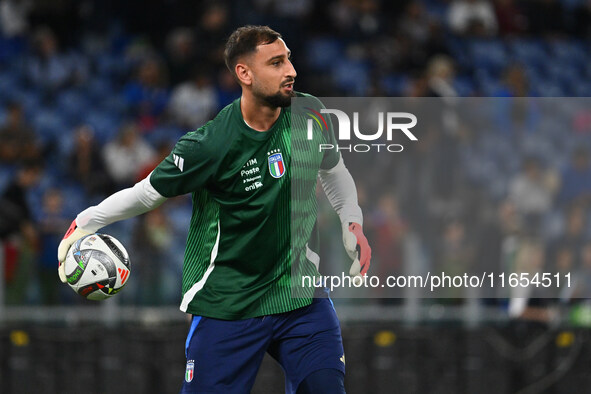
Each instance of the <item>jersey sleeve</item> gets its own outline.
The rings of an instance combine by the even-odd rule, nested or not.
[[[329,149],[324,151],[324,155],[320,167],[321,169],[326,170],[334,168],[339,162],[341,158],[340,152],[336,149]],[[323,118],[326,120],[328,128],[327,132],[325,134],[326,144],[330,144],[336,147],[338,143],[335,138],[333,126],[331,119],[328,115]],[[319,101],[321,108],[325,108],[325,106]]]
[[[321,169],[326,170],[333,168],[339,163],[341,156],[337,149],[324,150],[323,157],[320,166]],[[338,146],[334,133],[333,124],[331,118],[328,114],[323,114],[323,120],[326,121],[327,129],[323,134],[324,144],[329,144],[334,146]],[[310,105],[316,112],[320,113],[322,109],[326,108],[322,101],[316,97],[305,93],[300,93],[306,100],[306,105]],[[310,109],[305,107],[304,107],[304,109]]]
[[[149,181],[157,192],[166,197],[172,197],[194,192],[202,188],[211,180],[215,170],[216,164],[216,156],[208,142],[207,134],[201,129],[197,131],[189,133],[181,138],[177,143],[170,154],[158,165],[152,173]]]

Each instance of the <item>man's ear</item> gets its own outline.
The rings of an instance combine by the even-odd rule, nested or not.
[[[252,84],[252,76],[251,71],[249,66],[244,63],[238,63],[235,67],[235,73],[240,83],[244,85],[249,86]]]

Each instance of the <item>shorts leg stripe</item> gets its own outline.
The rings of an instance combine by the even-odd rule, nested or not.
[[[196,329],[198,325],[201,320],[201,316],[198,316],[194,315],[192,321],[190,329],[186,340],[185,349],[185,354],[187,358],[188,356],[188,350],[192,336],[193,336]]]

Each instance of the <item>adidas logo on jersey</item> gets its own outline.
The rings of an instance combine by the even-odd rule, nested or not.
[[[179,168],[180,171],[183,172],[184,163],[184,159],[181,157],[175,154],[173,154],[174,163],[177,168]]]

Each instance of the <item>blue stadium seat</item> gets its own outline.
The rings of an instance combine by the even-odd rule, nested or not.
[[[445,43],[450,52],[452,57],[457,65],[460,69],[465,69],[470,70],[473,66],[470,54],[467,48],[468,43],[465,39],[461,38],[451,35],[449,35],[446,39]]]
[[[71,124],[76,124],[81,122],[84,118],[89,108],[90,104],[85,95],[76,90],[66,90],[59,95],[56,101],[58,111],[62,114],[68,117]]]
[[[69,130],[69,126],[62,116],[55,110],[47,108],[40,108],[33,116],[32,123],[37,133],[43,142],[53,141],[60,136],[67,130]]]
[[[32,90],[19,89],[13,93],[13,99],[20,103],[23,107],[27,116],[29,119],[35,116],[36,113],[40,110],[41,106],[41,96],[39,92]]]
[[[560,82],[552,80],[541,80],[531,87],[533,91],[537,96],[544,97],[562,97],[566,96],[564,86]]]
[[[469,76],[465,75],[461,75],[456,77],[453,82],[454,87],[460,97],[467,97],[472,96],[475,92],[475,84],[473,79]]]
[[[306,47],[306,60],[309,66],[316,71],[327,71],[331,68],[335,61],[335,59],[340,59],[344,57],[343,41],[333,38],[328,37],[326,38],[322,38],[311,40]]]
[[[391,74],[382,78],[380,82],[381,88],[385,91],[388,96],[399,96],[403,95],[409,83],[409,79],[407,75],[403,74]]]
[[[544,45],[541,40],[527,39],[512,39],[508,45],[513,56],[518,62],[536,65],[541,65],[549,60],[549,53],[544,49]]]
[[[575,80],[570,87],[571,92],[572,96],[579,97],[591,97],[591,81],[587,80]]]
[[[130,70],[130,64],[126,61],[124,56],[108,53],[104,53],[96,58],[95,62],[96,62],[97,69],[100,75],[110,77],[120,78],[125,76]]]
[[[8,185],[8,184],[12,179],[16,170],[17,169],[13,166],[5,165],[0,165],[0,195]]]
[[[484,68],[493,72],[498,72],[506,66],[509,62],[509,60],[505,46],[500,40],[472,40],[468,45],[473,66],[477,68]]]
[[[364,96],[369,88],[369,67],[364,63],[360,61],[348,60],[343,59],[335,65],[332,70],[334,80],[336,84],[340,89],[348,94],[359,96]]]
[[[86,93],[91,100],[96,101],[100,101],[112,96],[115,91],[113,84],[111,79],[106,77],[94,77],[96,78],[91,78],[85,86]]]
[[[485,96],[493,97],[499,94],[502,88],[498,78],[494,76],[485,68],[480,68],[474,71],[475,80],[480,91]]]
[[[96,138],[99,143],[103,144],[115,137],[119,131],[120,123],[120,119],[116,116],[104,111],[96,110],[90,110],[83,121],[94,128]]]
[[[16,92],[20,90],[20,88],[16,76],[8,71],[3,71],[0,75],[0,102],[4,103],[5,102],[13,99]]]
[[[98,100],[98,105],[100,109],[120,117],[124,117],[129,114],[130,108],[129,102],[124,98],[122,94],[112,92]]]
[[[572,65],[577,65],[581,66],[585,64],[586,60],[586,55],[585,44],[580,44],[573,40],[554,40],[550,42],[549,41],[548,45],[552,54],[559,60]]]
[[[176,126],[172,125],[159,125],[149,132],[145,134],[145,137],[148,142],[154,146],[161,142],[168,142],[174,144],[182,135],[186,134],[189,130],[184,130]]]

